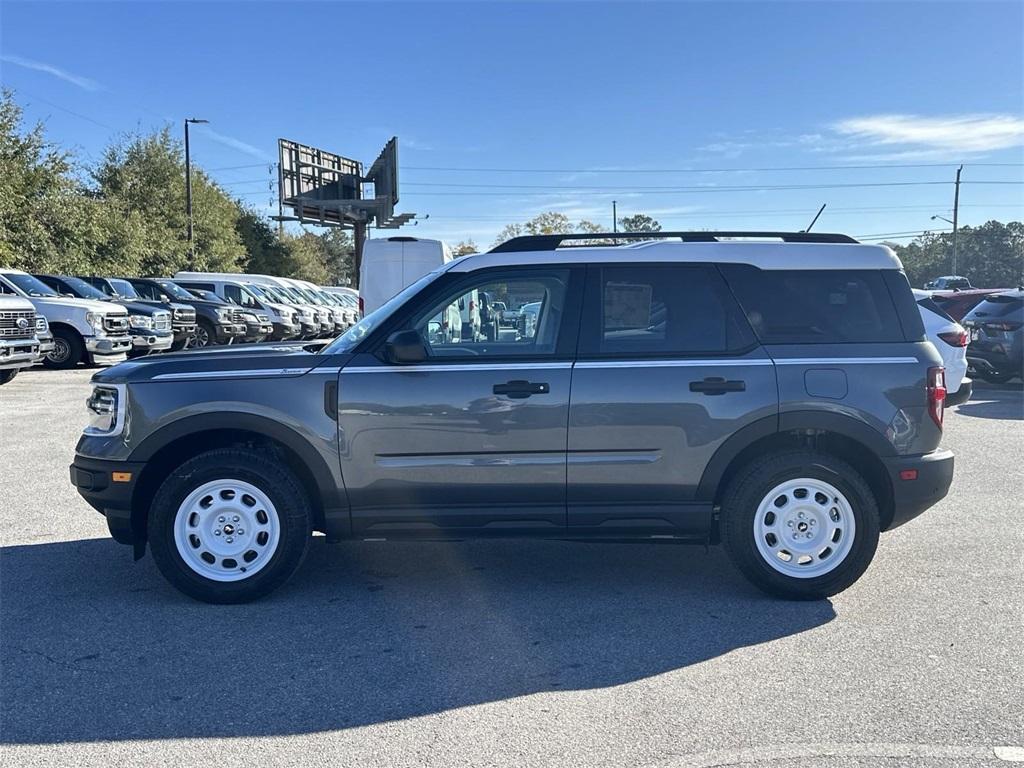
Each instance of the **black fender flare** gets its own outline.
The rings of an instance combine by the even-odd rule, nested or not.
[[[876,454],[879,458],[896,456],[894,448],[884,436],[868,424],[850,416],[832,411],[807,409],[780,413],[776,416],[765,417],[745,426],[731,436],[718,448],[705,468],[695,495],[695,501],[714,501],[725,473],[733,460],[754,443],[769,436],[797,430],[814,430],[838,434],[860,443]]]
[[[348,501],[324,458],[308,440],[292,428],[266,416],[241,412],[220,412],[188,416],[169,423],[146,437],[132,452],[128,461],[147,463],[163,448],[181,439],[192,435],[221,430],[245,431],[264,436],[281,444],[294,453],[308,470],[316,486],[320,498],[312,500],[314,504],[322,506],[329,536],[343,536],[350,528]]]

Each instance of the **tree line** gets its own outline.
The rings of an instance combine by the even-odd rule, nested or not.
[[[181,270],[262,273],[306,279],[319,284],[335,284],[354,278],[353,244],[348,232],[331,227],[324,234],[280,232],[267,218],[228,193],[197,166],[193,166],[194,258],[188,252],[183,149],[168,127],[146,134],[128,134],[113,141],[91,165],[47,140],[44,125],[24,126],[23,113],[10,90],[0,91],[0,266],[67,274],[169,275]],[[1024,279],[1024,223],[991,221],[976,227],[962,226],[958,232],[956,268],[976,285],[988,287],[1018,286]],[[916,286],[953,270],[952,233],[925,233],[908,244],[888,243],[901,259],[912,284]],[[589,220],[572,221],[565,213],[550,210],[522,223],[509,224],[498,233],[496,243],[521,235],[603,232],[605,228]],[[640,212],[617,221],[621,232],[659,232],[662,224]],[[480,250],[471,239],[454,245],[456,257]]]
[[[25,127],[22,110],[10,90],[0,92],[0,265],[32,271],[65,274],[169,275],[181,270],[263,273],[307,279],[319,284],[336,284],[352,276],[352,242],[347,232],[331,228],[323,234],[281,232],[265,217],[225,191],[198,166],[192,166],[194,259],[188,250],[183,147],[167,127],[151,133],[125,135],[110,144],[95,163],[88,164],[48,140],[43,124]]]

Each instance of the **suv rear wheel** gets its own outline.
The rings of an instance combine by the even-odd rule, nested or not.
[[[722,500],[722,534],[727,550],[740,571],[764,592],[790,599],[819,599],[834,595],[852,585],[866,570],[877,548],[880,528],[878,504],[867,482],[849,464],[831,455],[803,449],[764,457],[749,464],[729,485]]]
[[[307,494],[296,476],[274,452],[234,447],[210,451],[191,458],[169,474],[154,496],[149,525],[149,540],[154,559],[163,576],[182,592],[201,601],[213,603],[240,603],[261,597],[284,583],[302,562],[311,533],[311,509]]]

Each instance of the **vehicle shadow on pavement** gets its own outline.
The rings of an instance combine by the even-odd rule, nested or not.
[[[146,739],[304,734],[387,722],[541,692],[614,686],[693,665],[736,649],[798,634],[834,619],[831,602],[784,602],[762,596],[736,574],[721,549],[686,546],[497,541],[329,545],[318,536],[303,567],[285,587],[260,602],[238,606],[209,606],[184,598],[162,580],[149,557],[133,565],[128,550],[104,538],[0,549],[3,724],[0,743],[23,744]]]
[[[955,414],[981,418],[1011,420],[1024,420],[1024,397],[1020,390],[1006,389],[986,389],[976,390],[968,402],[956,407]]]

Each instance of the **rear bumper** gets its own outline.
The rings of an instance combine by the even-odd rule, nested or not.
[[[135,544],[145,539],[144,531],[137,530],[133,527],[131,517],[131,501],[136,482],[145,464],[137,462],[124,462],[93,459],[76,455],[74,463],[69,466],[71,482],[85,501],[105,517],[112,537],[121,544]],[[113,472],[132,474],[130,482],[113,482]]]
[[[973,391],[973,380],[969,378],[964,378],[961,382],[959,387],[955,393],[948,394],[945,403],[947,407],[957,406],[968,401],[972,395]]]
[[[947,494],[952,481],[954,469],[954,454],[946,449],[917,456],[884,459],[884,463],[889,474],[893,491],[894,510],[893,519],[886,529],[891,530],[913,519],[944,498]],[[900,474],[916,472],[916,476],[907,480]]]
[[[1009,353],[1003,348],[990,350],[986,349],[974,349],[969,347],[967,359],[969,370],[983,373],[987,371],[1010,372],[1020,373],[1024,364],[1024,356],[1014,354],[1012,348]]]

